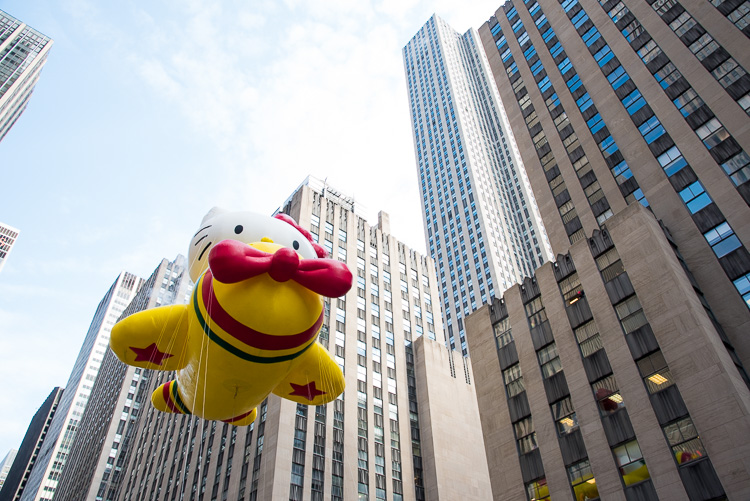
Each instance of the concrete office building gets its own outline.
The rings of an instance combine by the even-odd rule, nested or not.
[[[613,0],[597,2],[593,0],[544,0],[527,3],[507,1],[479,31],[546,226],[555,253],[565,253],[568,245],[599,228],[612,215],[638,200],[668,227],[694,277],[744,365],[750,363],[750,256],[746,248],[750,240],[750,118],[750,87],[748,39],[728,2],[713,4],[697,0]]]
[[[4,223],[0,222],[0,270],[1,272],[15,243],[19,235],[19,230]]]
[[[435,14],[404,47],[403,54],[427,246],[430,255],[436,262],[444,319],[449,344],[467,354],[463,322],[466,315],[530,274],[551,256],[545,232],[511,133],[477,32],[471,29],[461,36]]]
[[[81,418],[87,406],[93,385],[108,348],[109,333],[112,327],[141,286],[143,280],[127,272],[122,272],[109,289],[99,304],[69,378],[66,388],[50,426],[23,493],[22,501],[50,501],[53,497],[78,429]]]
[[[149,402],[151,391],[175,375],[169,373],[142,371],[141,382],[130,400],[140,407],[137,417],[130,413],[119,448],[128,440],[127,455],[109,448],[109,437],[96,466],[84,460],[84,469],[100,471],[107,454],[114,458],[114,472],[106,484],[69,488],[64,480],[60,487],[65,499],[139,500],[144,499],[315,500],[384,499],[488,499],[490,488],[469,361],[446,348],[441,319],[436,313],[438,292],[433,261],[415,252],[389,234],[387,214],[381,213],[377,227],[368,225],[360,205],[319,180],[309,177],[279,209],[297,219],[334,258],[347,262],[356,279],[351,291],[342,298],[327,299],[320,339],[344,371],[347,383],[343,396],[326,406],[308,407],[272,395],[259,407],[257,421],[245,428],[183,415],[169,415],[156,411]],[[120,387],[130,387],[131,381],[124,377]],[[117,389],[110,393],[121,396],[124,390]],[[75,497],[76,489],[87,497]],[[121,413],[116,405],[115,422]]]
[[[495,499],[691,499],[748,499],[750,472],[745,460],[749,451],[750,399],[746,366],[748,359],[748,255],[743,242],[748,241],[748,105],[744,24],[733,2],[661,1],[543,0],[505,3],[479,31],[558,261],[544,265],[519,286],[466,320]]]
[[[694,279],[686,269],[673,238],[647,210],[635,203],[608,220],[605,228],[573,244],[566,254],[536,270],[536,274],[466,320],[494,499],[604,499],[650,500],[679,499],[701,500],[746,499],[750,496],[750,468],[745,460],[750,452],[750,392],[701,296],[696,292]]]
[[[53,41],[48,37],[30,27],[6,13],[0,10],[0,142],[2,140],[26,108],[52,45]]]
[[[64,390],[58,387],[53,390],[33,417],[11,467],[0,490],[0,501],[18,501],[23,493],[34,465],[40,452]]]
[[[130,457],[136,427],[140,415],[150,403],[149,398],[153,389],[149,385],[150,371],[125,365],[118,360],[111,350],[107,350],[89,398],[88,404],[80,420],[79,431],[71,447],[64,471],[55,493],[54,500],[92,500],[111,499],[120,484],[123,465]],[[163,259],[151,275],[142,285],[122,314],[122,318],[144,309],[173,304],[185,304],[189,299],[192,286],[187,270],[187,264],[184,256],[178,255],[174,261]]]

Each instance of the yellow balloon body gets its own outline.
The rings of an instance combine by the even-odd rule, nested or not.
[[[309,405],[320,405],[333,400],[345,390],[342,371],[316,338],[323,321],[323,301],[320,295],[293,280],[277,281],[266,272],[231,284],[221,282],[208,270],[201,275],[194,288],[189,304],[159,307],[134,314],[117,323],[112,329],[110,344],[113,351],[126,364],[149,369],[177,371],[176,380],[163,384],[152,394],[152,402],[156,408],[165,412],[192,414],[211,420],[219,420],[238,425],[249,425],[255,418],[255,409],[271,392],[293,401]],[[264,241],[249,243],[254,249],[271,255],[284,248],[265,237]]]

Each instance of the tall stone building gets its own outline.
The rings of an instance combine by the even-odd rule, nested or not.
[[[30,27],[21,21],[0,10],[0,142],[2,140],[26,108],[52,45],[53,41],[48,37]]]
[[[260,405],[255,423],[244,427],[156,411],[148,400],[153,390],[175,376],[171,373],[142,371],[135,387],[129,391],[132,408],[139,412],[120,415],[123,395],[132,384],[130,377],[102,378],[98,399],[119,401],[117,405],[101,403],[83,417],[88,429],[106,428],[110,431],[78,436],[72,450],[71,465],[78,464],[76,471],[67,469],[56,500],[226,499],[233,500],[335,500],[364,499],[381,500],[448,499],[488,499],[490,487],[469,360],[446,348],[439,308],[433,260],[414,252],[389,233],[387,214],[381,212],[377,226],[370,226],[355,202],[319,180],[309,177],[279,209],[297,219],[334,258],[347,262],[356,280],[347,296],[325,300],[324,323],[319,337],[344,372],[347,385],[343,395],[326,406],[308,407],[272,395]],[[115,422],[119,430],[120,446],[110,445]],[[93,442],[96,461],[83,457]],[[106,463],[113,464],[107,477],[98,477]],[[85,471],[97,472],[87,484]]]
[[[463,320],[467,315],[531,273],[551,256],[546,235],[496,89],[476,30],[471,29],[461,36],[437,16],[433,15],[404,48],[403,54],[427,247],[437,266],[439,289],[449,345],[467,354]]]
[[[732,23],[739,11],[729,11],[733,2],[715,2],[720,8],[699,0],[614,0],[597,2],[593,0],[544,1],[527,3],[507,1],[479,31],[555,253],[562,253],[581,235],[589,236],[607,220],[600,215],[617,212],[638,200],[668,227],[683,257],[741,360],[747,365],[750,360],[750,256],[746,246],[750,239],[750,126],[750,77],[743,68],[750,67],[750,53],[742,19]]]
[[[122,272],[111,286],[99,304],[70,375],[65,391],[60,401],[23,493],[22,501],[51,501],[55,492],[72,445],[78,431],[81,418],[87,406],[92,389],[103,360],[108,350],[109,335],[111,328],[139,289],[143,280],[127,272]]]
[[[749,239],[748,150],[750,142],[748,55],[743,7],[739,3],[665,0],[531,0],[506,2],[479,32],[557,259],[466,320],[494,499],[676,499],[705,500],[750,498],[750,469],[744,460],[750,451],[750,394],[747,377],[750,260],[744,243]]]

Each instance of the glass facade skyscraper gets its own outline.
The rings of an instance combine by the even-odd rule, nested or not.
[[[0,10],[0,142],[26,108],[48,54],[53,42],[50,38],[37,31],[6,13]]]
[[[449,345],[468,354],[462,319],[470,313],[528,275],[551,256],[543,226],[512,136],[477,32],[471,29],[461,36],[435,14],[404,47],[403,54],[427,242],[430,255],[436,262],[445,325]]]

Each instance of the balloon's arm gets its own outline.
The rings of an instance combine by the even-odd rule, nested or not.
[[[110,339],[110,347],[118,358],[125,363],[132,366],[156,370],[179,370],[187,364],[186,355],[188,328],[188,311],[186,305],[175,305],[155,308],[139,312],[129,316],[117,323],[112,329]]]
[[[288,400],[307,405],[321,405],[333,401],[344,391],[345,381],[341,370],[325,348],[320,343],[316,342],[300,356],[293,370],[274,388],[273,393]]]

